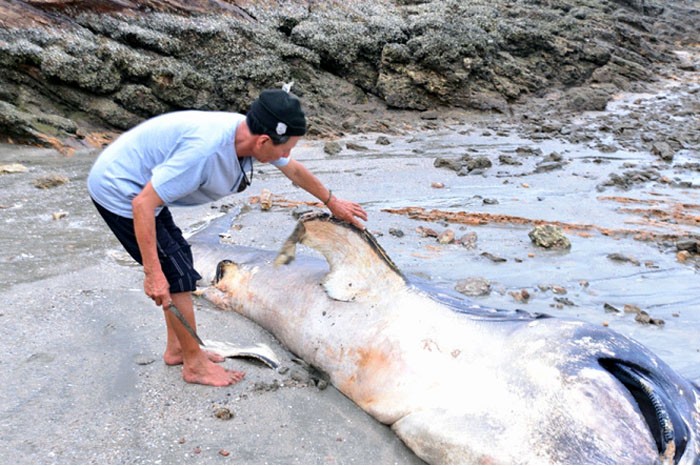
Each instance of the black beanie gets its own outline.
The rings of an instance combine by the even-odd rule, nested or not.
[[[260,96],[253,103],[247,115],[251,129],[254,133],[256,129],[264,134],[280,136],[303,136],[306,132],[306,119],[299,100],[296,96],[281,89],[269,89],[261,92]]]

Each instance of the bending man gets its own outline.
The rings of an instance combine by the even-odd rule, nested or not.
[[[192,328],[196,328],[191,292],[196,289],[196,283],[201,277],[194,268],[191,248],[173,221],[167,205],[193,205],[207,203],[244,190],[251,183],[246,171],[252,174],[253,160],[274,165],[296,184],[323,202],[336,217],[363,227],[358,219],[367,220],[367,214],[359,204],[335,197],[304,165],[290,157],[290,153],[306,130],[306,120],[299,101],[295,96],[282,90],[266,90],[261,93],[246,115],[227,112],[183,111],[160,115],[144,122],[123,134],[100,154],[88,176],[88,190],[97,210],[128,253],[145,268],[144,291],[158,305],[163,307],[167,329],[167,341],[163,358],[167,365],[183,364],[182,376],[186,382],[218,386],[226,386],[240,381],[245,373],[226,369],[216,364],[222,360],[219,356],[203,351],[195,339],[167,309],[172,303],[183,314]]]

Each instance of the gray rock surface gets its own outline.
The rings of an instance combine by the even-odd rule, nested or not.
[[[566,110],[601,110],[616,90],[630,90],[653,78],[659,65],[690,66],[671,53],[674,44],[696,41],[700,13],[696,3],[687,0],[670,2],[610,0],[512,2],[505,0],[463,2],[446,0],[422,1],[303,1],[278,2],[149,0],[145,1],[0,1],[0,138],[51,146],[79,139],[97,144],[88,137],[93,131],[122,131],[153,115],[180,109],[218,109],[244,112],[261,89],[295,81],[294,91],[303,98],[311,121],[310,134],[323,135],[384,129],[387,109],[419,111],[449,107],[509,112],[510,107],[556,88],[566,91],[560,105]]]

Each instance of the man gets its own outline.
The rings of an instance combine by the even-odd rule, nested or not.
[[[290,157],[291,151],[306,131],[306,120],[298,98],[282,90],[266,90],[261,93],[246,115],[224,112],[184,111],[171,113],[152,118],[123,134],[100,154],[88,176],[88,190],[98,211],[129,254],[144,267],[144,292],[158,305],[163,307],[167,329],[167,342],[163,358],[167,365],[183,364],[182,374],[185,382],[219,386],[226,386],[240,381],[245,373],[226,369],[214,363],[222,361],[220,356],[203,351],[196,340],[168,309],[172,303],[184,316],[192,328],[196,328],[191,294],[201,276],[194,269],[190,247],[173,221],[167,206],[204,204],[243,190],[251,183],[243,167],[252,175],[253,160],[274,165],[296,184],[323,202],[335,216],[364,228],[358,219],[367,220],[367,214],[359,204],[335,197],[304,165]]]

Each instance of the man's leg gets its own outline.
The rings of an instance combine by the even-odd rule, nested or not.
[[[187,382],[224,386],[240,381],[244,376],[243,372],[229,371],[213,363],[222,361],[221,356],[201,349],[196,341],[175,317],[168,311],[164,311],[167,329],[167,339],[164,360],[169,365],[184,364],[183,377]],[[176,290],[171,289],[171,299],[192,326],[196,329],[191,292],[185,290],[192,290],[197,279],[201,278],[192,267],[192,259],[190,250],[180,231],[174,223],[168,209],[164,208],[158,217],[157,226],[157,236],[159,243],[159,255],[169,281],[174,281],[180,288]],[[127,252],[138,262],[142,264],[141,256],[136,239],[132,219],[121,217],[105,209],[93,200],[98,211]]]
[[[179,347],[183,365],[182,376],[186,382],[217,386],[224,386],[236,383],[243,379],[245,373],[237,371],[228,370],[214,363],[211,359],[212,354],[202,350],[198,343],[189,333],[176,317],[166,310],[165,316],[168,334],[169,343],[166,347],[166,355],[169,348]],[[180,311],[188,322],[195,328],[195,323],[192,297],[190,291],[171,294],[173,303]],[[171,334],[174,341],[170,344]]]
[[[166,348],[162,358],[167,365],[178,365],[183,364],[184,360],[182,347],[174,329],[174,325],[172,322],[179,324],[179,320],[173,317],[171,311],[163,311],[167,330],[167,335]],[[213,362],[219,363],[224,361],[226,359],[217,353],[204,350],[208,358]],[[196,318],[194,312],[192,314],[192,321],[188,317],[188,321],[193,329],[196,331]],[[174,301],[175,300],[174,295],[170,294]]]

